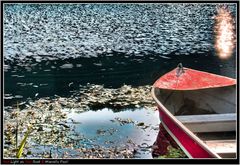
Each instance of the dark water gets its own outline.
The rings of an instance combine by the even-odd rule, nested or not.
[[[121,55],[107,56],[88,58],[82,58],[80,57],[75,59],[61,60],[43,61],[39,63],[32,61],[35,66],[31,67],[28,66],[24,67],[16,63],[12,63],[8,66],[12,67],[4,72],[5,95],[5,104],[7,105],[26,98],[37,98],[56,95],[65,96],[71,95],[71,91],[78,89],[80,85],[86,85],[87,83],[96,84],[104,84],[105,87],[118,88],[125,84],[135,86],[153,84],[155,80],[165,73],[176,67],[179,62],[182,62],[184,66],[227,76],[231,77],[235,77],[235,58],[223,61],[210,54],[205,53],[203,54],[194,54],[187,56],[172,56],[168,59],[157,56],[127,57]]]
[[[4,4],[4,44],[4,81],[5,105],[10,104],[18,99],[22,99],[56,95],[65,96],[69,95],[71,90],[78,89],[79,85],[84,85],[88,83],[95,84],[103,84],[107,87],[117,88],[124,84],[136,86],[140,85],[153,84],[158,77],[172,69],[181,61],[184,66],[219,74],[231,77],[235,77],[235,68],[236,52],[233,53],[233,58],[226,60],[220,60],[216,55],[214,48],[214,33],[213,31],[214,21],[213,17],[216,13],[216,9],[219,4],[53,4]],[[236,6],[229,4],[228,6],[233,16],[235,16]]]

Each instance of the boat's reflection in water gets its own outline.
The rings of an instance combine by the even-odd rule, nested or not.
[[[166,155],[169,153],[169,148],[174,148],[180,150],[181,150],[177,144],[174,140],[168,133],[163,126],[163,125],[161,122],[159,125],[159,130],[158,135],[155,142],[154,143],[152,147],[152,156],[153,158],[161,156]]]

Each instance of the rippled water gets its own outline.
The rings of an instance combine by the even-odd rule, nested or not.
[[[24,4],[12,5],[11,4],[4,7],[4,55],[5,59],[19,58],[22,59],[26,56],[33,56],[38,60],[42,59],[35,55],[49,55],[63,58],[76,57],[95,57],[104,53],[108,53],[121,52],[127,55],[134,55],[159,54],[163,55],[176,54],[184,54],[213,51],[213,27],[214,21],[213,17],[216,12],[217,5],[211,4],[42,4],[40,5],[36,4],[28,5]],[[236,11],[236,6],[230,5],[233,15]]]

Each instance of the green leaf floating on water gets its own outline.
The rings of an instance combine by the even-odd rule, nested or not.
[[[27,132],[26,132],[24,137],[20,145],[16,156],[18,157],[16,158],[20,158],[22,155],[24,147],[26,143],[27,138],[29,135],[31,131],[32,128],[31,124],[28,128]]]

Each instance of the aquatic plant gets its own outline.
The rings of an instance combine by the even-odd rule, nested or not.
[[[17,153],[16,157],[19,158],[22,156],[23,150],[26,143],[28,137],[32,129],[32,125],[29,125],[27,132],[26,132],[24,137],[21,143],[17,152]]]
[[[166,155],[162,155],[157,158],[186,158],[186,156],[184,152],[179,148],[175,148],[171,146],[168,146],[168,153]]]

